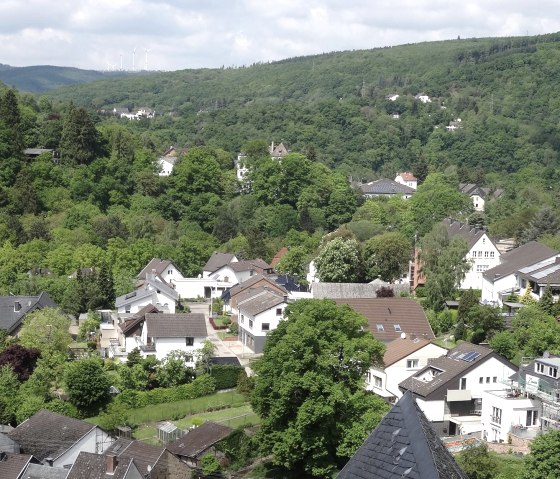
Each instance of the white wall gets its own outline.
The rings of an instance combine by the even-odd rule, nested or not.
[[[423,412],[426,416],[428,420],[435,422],[441,422],[445,420],[444,415],[445,410],[444,405],[444,400],[430,401],[426,401],[421,398],[417,398],[416,401],[419,407]]]
[[[241,341],[248,347],[255,352],[261,352],[267,334],[277,328],[279,323],[283,318],[283,313],[287,303],[282,303],[268,310],[253,316],[243,311],[243,305],[239,305],[238,321],[240,330],[242,330],[239,336]],[[254,338],[254,344],[250,344],[244,333],[245,332]],[[263,323],[268,323],[269,327],[268,331],[263,331],[262,327]],[[282,315],[277,315],[276,312],[277,308],[282,310]],[[252,321],[252,326],[250,325],[250,321]]]
[[[173,164],[172,164],[167,160],[161,157],[158,161],[160,166],[160,169],[159,176],[169,176],[172,172],[173,168]]]
[[[496,358],[492,357],[484,361],[474,369],[464,376],[467,380],[465,389],[470,390],[473,398],[482,398],[484,391],[491,390],[503,390],[508,388],[507,381],[510,376],[516,371],[513,368],[506,366]],[[459,389],[459,383],[453,385],[449,385],[448,389]],[[479,381],[482,377],[482,383]]]
[[[482,289],[483,285],[483,272],[500,264],[500,253],[489,238],[485,234],[476,242],[467,255],[467,260],[471,261],[471,268],[466,274],[464,279],[460,286],[461,289]]]
[[[194,337],[194,343],[191,347],[186,345],[186,338],[154,338],[156,359],[161,360],[165,358],[171,351],[179,350],[193,356],[193,361],[186,365],[194,368],[196,361],[195,353],[202,348],[205,338],[200,338]],[[144,355],[155,354],[147,351]]]
[[[504,294],[504,292],[517,289],[517,280],[515,274],[511,274],[506,276],[497,278],[494,282],[483,277],[482,295],[481,298],[482,302],[486,302],[502,306],[502,297],[500,293]]]
[[[53,467],[63,467],[66,465],[74,464],[80,452],[86,452],[99,454],[102,453],[109,448],[114,441],[113,438],[99,428],[96,427],[85,435],[71,448],[53,461]],[[57,438],[53,436],[53,441]]]
[[[219,297],[227,289],[235,285],[236,283],[231,281],[227,282],[214,280],[207,277],[205,278],[192,278],[174,279],[172,283],[175,287],[175,289],[181,298],[196,298],[198,297],[205,298],[205,288],[210,288],[211,292],[212,298]]]
[[[130,308],[128,312],[132,314],[136,313],[145,306],[153,303],[153,295],[151,296],[147,296],[131,303],[130,304]],[[127,307],[125,305],[118,307],[118,313],[123,313],[123,314],[127,312]]]

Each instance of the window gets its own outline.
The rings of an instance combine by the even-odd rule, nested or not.
[[[379,332],[383,332],[384,330],[384,326],[382,324],[378,324],[376,325],[377,327],[377,331]]]
[[[270,326],[269,323],[263,323],[262,326],[262,331],[268,331],[270,330]]]
[[[419,364],[419,360],[417,359],[407,359],[407,369],[411,369],[418,368]]]
[[[486,383],[490,383],[490,377],[486,377]]]
[[[483,238],[482,241],[483,244],[485,244],[485,242],[486,238]]]
[[[475,258],[477,257],[477,252],[475,251],[472,252],[472,257]]]
[[[482,258],[483,251],[482,253],[482,251],[478,251],[478,258]]]
[[[526,415],[526,426],[533,426],[537,425],[538,411],[536,410],[527,410]]]
[[[491,382],[496,383],[497,383],[497,377],[493,377],[493,381]]]
[[[366,382],[369,384],[371,384],[371,371],[368,370],[368,371],[366,375]]]
[[[373,383],[374,387],[378,388],[382,388],[382,380],[381,378],[374,375],[373,378]]]
[[[276,316],[282,316],[283,312],[282,308],[276,308]]]
[[[493,251],[490,252],[490,257],[493,258],[495,257],[495,252]]]
[[[193,356],[185,356],[185,362],[191,363],[195,361],[194,360]]]
[[[252,277],[254,274],[254,270],[250,270],[249,275],[250,273],[250,277]]]
[[[535,368],[536,366],[536,372],[540,373],[544,373],[544,365],[540,363],[536,363]]]
[[[253,320],[249,319],[249,328],[251,328],[252,330],[253,326]]]
[[[394,324],[394,328],[396,332],[398,332],[402,331],[401,326],[400,328],[400,324]]]
[[[487,270],[488,269],[488,265],[478,264],[476,270],[478,272],[483,272]]]
[[[170,275],[172,275],[173,271],[172,270],[168,270],[167,274]]]
[[[186,342],[186,346],[193,346],[194,344],[194,338],[192,337],[187,337],[185,338]]]
[[[460,383],[460,389],[465,391],[467,383],[467,378],[461,378]]]
[[[244,315],[241,315],[241,324],[244,324]]]
[[[487,258],[489,257],[489,251],[485,251],[484,253],[484,257]]]
[[[479,384],[483,384],[484,380],[484,379],[483,377],[479,377]]]
[[[130,305],[126,305],[125,308],[125,313],[129,313],[131,312],[131,308]]]
[[[502,410],[496,407],[492,407],[492,412],[491,421],[497,424],[501,424]]]

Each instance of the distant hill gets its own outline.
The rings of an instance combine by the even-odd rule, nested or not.
[[[112,72],[104,72],[93,70],[85,70],[76,68],[45,65],[22,67],[14,67],[4,64],[0,64],[0,81],[23,92],[41,93],[61,87],[69,85],[89,83],[95,81],[106,79],[133,75],[131,72],[118,71]],[[134,75],[146,74],[148,72],[139,72]]]

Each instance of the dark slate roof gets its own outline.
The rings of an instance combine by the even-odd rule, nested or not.
[[[457,236],[459,236],[465,239],[468,245],[469,251],[484,235],[488,234],[482,229],[476,227],[459,221],[451,218],[447,218],[443,220],[443,222],[447,229],[448,234],[450,238]],[[489,242],[491,240],[488,238]]]
[[[29,464],[22,477],[22,479],[66,479],[69,472],[67,469],[60,467],[53,467],[44,465],[36,464]],[[92,476],[81,476],[88,479]]]
[[[166,271],[169,266],[172,265],[177,269],[173,262],[169,260],[163,260],[159,258],[153,258],[142,270],[137,277],[139,279],[146,279],[148,275],[154,273],[159,275]]]
[[[54,308],[59,308],[56,304],[45,291],[36,296],[0,296],[0,328],[12,333],[20,326],[26,314],[36,310],[49,307]]]
[[[235,254],[226,253],[214,252],[207,262],[203,267],[203,271],[208,272],[213,272],[228,264],[235,259]]]
[[[124,323],[120,324],[120,329],[125,335],[136,328],[141,322],[145,320],[145,315],[148,313],[161,313],[153,304],[148,304],[142,308],[133,316],[125,321]]]
[[[270,265],[263,260],[259,258],[251,260],[246,260],[235,262],[230,263],[229,266],[234,272],[241,272],[254,270],[260,273],[262,273],[272,269]]]
[[[113,473],[107,473],[107,456],[103,455],[86,452],[80,452],[68,474],[67,479],[123,479],[130,467],[136,467],[131,457],[122,458],[118,458],[116,467]]]
[[[488,197],[495,198],[499,198],[505,192],[501,189],[497,189],[493,190],[487,187],[480,187],[479,185],[471,183],[466,183],[468,184],[460,183],[459,188],[460,192],[472,196],[476,195],[484,199]],[[460,121],[458,124],[461,125]]]
[[[283,303],[284,303],[284,296],[270,290],[265,289],[252,296],[238,303],[238,310],[250,315],[254,316],[269,310]]]
[[[18,443],[24,453],[31,454],[41,461],[48,457],[55,459],[70,448],[81,438],[97,426],[79,420],[46,410],[40,410],[9,433],[9,437]]]
[[[276,274],[274,275],[269,275],[268,277],[274,280],[277,284],[281,286],[290,292],[304,292],[308,290],[305,287],[300,285],[297,277],[284,274]]]
[[[145,315],[147,328],[147,334],[149,337],[170,338],[195,337],[207,337],[207,332],[204,314],[200,313],[180,313],[174,314],[148,313]]]
[[[32,459],[32,456],[28,454],[22,454],[0,453],[0,478],[5,479],[19,479],[22,473]]]
[[[399,389],[413,391],[415,395],[423,397],[427,399],[442,399],[448,389],[459,389],[458,378],[464,375],[471,370],[476,368],[490,357],[494,357],[516,372],[517,367],[490,349],[483,346],[473,344],[464,341],[452,349],[444,356],[429,360],[428,365],[400,383]],[[425,382],[419,379],[427,371],[434,368],[439,372],[431,381]],[[460,356],[471,352],[480,354],[471,361],[462,360]]]
[[[519,269],[518,271],[519,276],[542,285],[556,285],[560,284],[560,256],[559,256],[551,260],[547,260]]]
[[[532,241],[509,251],[501,255],[501,264],[485,271],[483,275],[486,279],[493,282],[514,273],[519,270],[528,266],[535,264],[559,254],[559,252],[545,245],[534,241]]]
[[[461,470],[453,457],[431,427],[429,422],[417,405],[410,393],[405,393],[370,435],[338,475],[337,479],[465,479],[468,477]]]
[[[535,370],[535,363],[539,362],[545,364],[555,367],[560,367],[560,357],[552,354],[545,353],[547,357],[536,358],[527,365],[520,367],[518,372],[514,373],[510,378],[518,382],[526,382],[526,376],[528,375],[539,378],[539,388],[550,391],[558,389],[558,380],[550,376],[539,373]]]
[[[420,304],[412,299],[408,298],[334,298],[337,304],[347,304],[352,308],[366,317],[369,331],[380,341],[388,342],[401,337],[402,332],[406,333],[409,338],[418,337],[430,340],[435,338],[433,331]]]
[[[195,458],[220,441],[228,437],[234,430],[227,426],[208,421],[190,431],[180,439],[168,445],[167,448],[170,452],[178,456],[182,456],[190,458]]]
[[[209,359],[209,363],[215,365],[230,365],[234,366],[243,367],[242,366],[237,356],[234,356],[230,357],[212,357]]]
[[[410,195],[414,194],[416,190],[408,186],[399,183],[391,179],[383,178],[359,185],[362,192],[367,195],[403,195],[405,194]]]
[[[133,459],[140,472],[144,473],[147,469],[148,465],[153,468],[159,460],[162,455],[165,451],[164,447],[152,445],[138,441],[121,438],[118,438],[104,453],[105,456],[111,454],[116,455],[119,461]]]

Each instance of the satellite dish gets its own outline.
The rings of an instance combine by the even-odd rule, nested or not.
[[[406,339],[406,333],[404,332],[402,332],[400,336],[401,338],[402,339]]]

